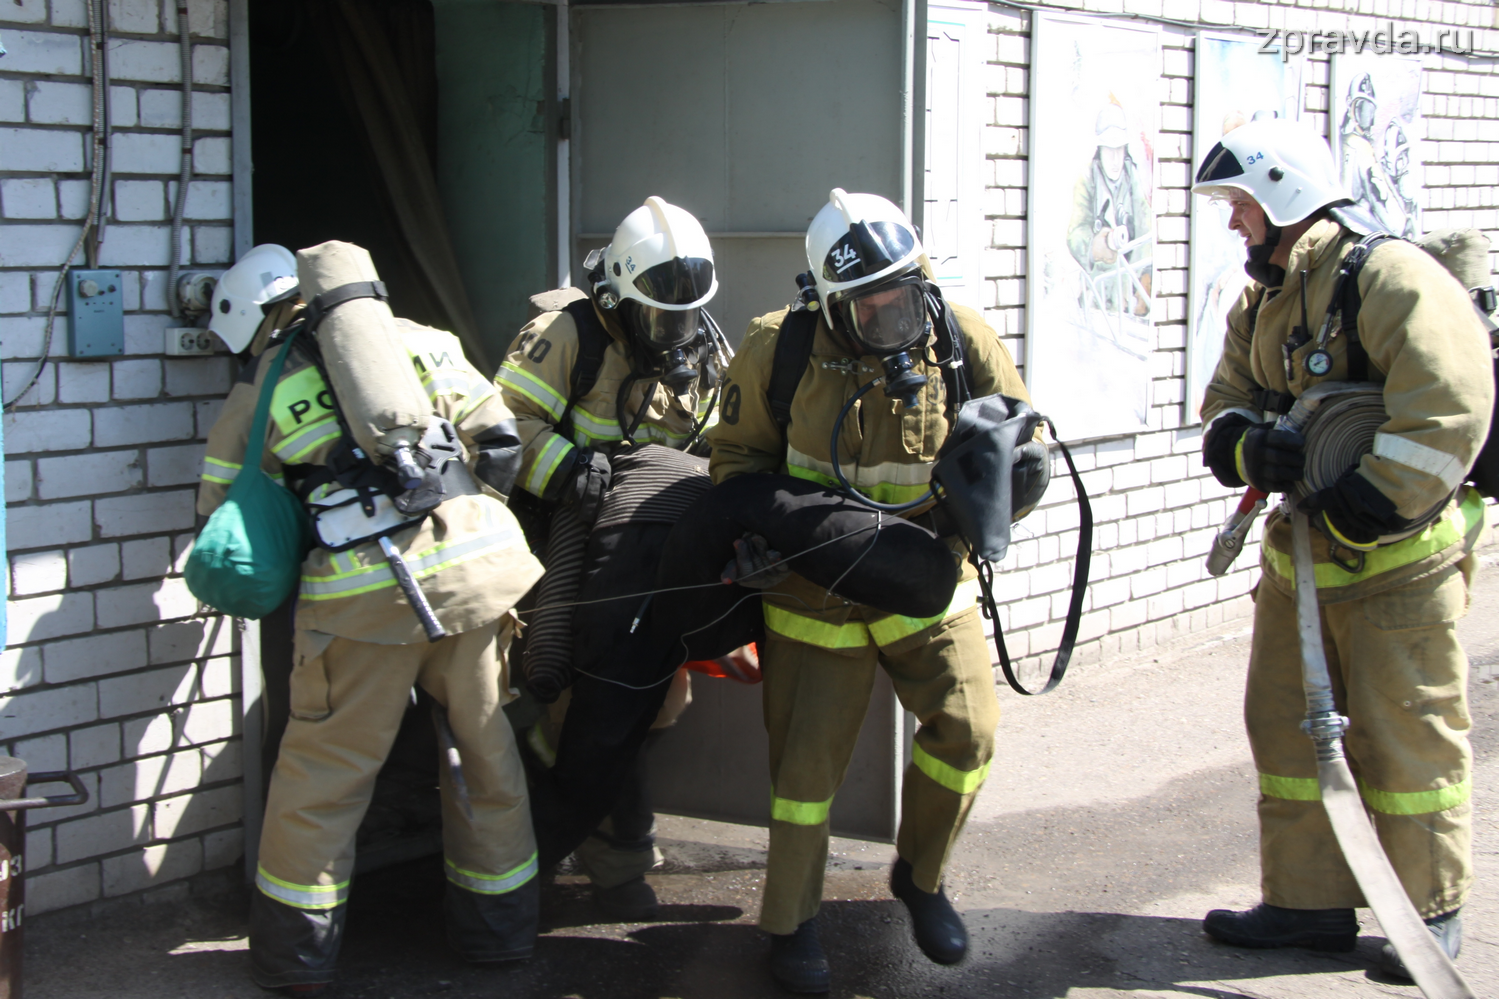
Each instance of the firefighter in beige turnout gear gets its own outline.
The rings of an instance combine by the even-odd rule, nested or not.
[[[654,444],[679,450],[694,447],[711,418],[719,371],[716,344],[702,316],[717,287],[710,243],[698,220],[685,210],[653,196],[623,219],[608,247],[586,262],[592,295],[569,288],[547,293],[531,300],[545,311],[521,330],[495,381],[516,418],[525,450],[517,485],[548,507],[572,506],[586,524],[591,524],[610,482],[609,451],[620,446]],[[645,748],[618,790],[617,805],[573,854],[592,883],[595,902],[613,918],[640,920],[653,915],[658,900],[643,876],[662,859],[654,844],[654,819],[645,782]],[[581,677],[527,733],[527,743],[555,781],[544,788],[533,785],[536,817],[544,860],[564,836],[547,827],[550,788],[565,802],[597,794],[573,782],[564,718],[586,727],[597,710],[618,718],[624,708],[618,687],[601,687],[590,677]],[[655,735],[671,725],[690,702],[690,674],[682,668],[670,684],[651,731]],[[656,566],[637,548],[631,556],[640,560],[637,591],[650,589]]]
[[[536,855],[521,765],[502,705],[512,697],[504,659],[514,626],[509,610],[542,573],[504,502],[520,458],[513,418],[490,383],[467,362],[455,336],[398,319],[395,323],[437,416],[452,422],[468,460],[442,476],[447,497],[418,526],[390,534],[449,635],[430,645],[377,542],[369,541],[338,552],[315,546],[305,558],[297,604],[290,715],[271,783],[261,839],[250,931],[252,971],[259,985],[312,995],[333,978],[355,861],[355,835],[416,684],[445,708],[461,755],[471,815],[461,808],[446,770],[441,785],[449,940],[464,957],[481,962],[528,957],[537,931]],[[250,300],[214,308],[215,333],[250,357],[208,439],[197,510],[206,515],[218,508],[243,463],[251,420],[272,356],[306,311],[297,297],[295,260],[284,249],[259,247],[220,281],[221,294]],[[262,467],[273,477],[313,499],[339,484],[319,481],[343,438],[323,376],[298,344],[296,338],[272,396]]]
[[[900,701],[920,722],[904,784],[893,888],[911,909],[919,943],[932,959],[951,964],[966,952],[966,932],[941,891],[943,871],[957,836],[988,772],[999,713],[989,652],[978,614],[976,573],[967,565],[947,613],[918,620],[854,605],[792,573],[762,592],[767,639],[761,653],[773,796],[768,869],[759,926],[773,935],[772,971],[784,987],[803,992],[827,991],[829,971],[815,932],[829,841],[829,809],[847,768],[879,668],[890,676]],[[912,407],[874,391],[840,429],[840,461],[854,488],[879,502],[904,502],[925,493],[938,449],[950,431],[945,386],[929,350],[933,335],[919,296],[925,259],[917,236],[898,208],[883,198],[835,191],[810,228],[806,245],[821,302],[809,363],[795,393],[784,438],[767,395],[785,309],[753,320],[728,372],[720,421],[709,434],[713,480],[764,472],[782,473],[838,488],[827,451],[834,421],[853,392],[879,375],[890,346],[910,347],[917,374],[932,376]],[[974,311],[950,305],[959,322],[974,396],[1000,393],[1029,402],[1026,388],[998,335]],[[830,310],[839,329],[827,326]]]
[[[1202,164],[1193,192],[1228,198],[1234,210],[1229,225],[1246,238],[1252,282],[1230,314],[1223,353],[1203,404],[1205,463],[1226,486],[1284,491],[1302,478],[1301,436],[1273,430],[1269,421],[1315,384],[1334,379],[1382,383],[1387,416],[1370,453],[1332,486],[1302,501],[1314,524],[1313,547],[1324,643],[1340,710],[1351,719],[1345,749],[1383,846],[1412,901],[1451,957],[1461,944],[1460,909],[1471,886],[1467,662],[1454,627],[1464,613],[1485,521],[1482,499],[1461,481],[1486,437],[1493,400],[1492,366],[1486,337],[1463,288],[1423,249],[1393,239],[1376,247],[1358,275],[1357,345],[1344,329],[1329,342],[1330,369],[1319,375],[1315,335],[1332,298],[1339,265],[1360,239],[1326,144],[1293,122],[1254,122],[1228,134]],[[1295,609],[1290,521],[1277,511],[1266,522],[1245,705],[1246,724],[1259,775],[1263,904],[1247,912],[1213,911],[1203,925],[1212,936],[1239,946],[1353,950],[1358,930],[1354,909],[1365,904],[1320,802],[1313,742],[1300,730],[1306,711]],[[1385,969],[1405,974],[1392,948],[1385,948]]]

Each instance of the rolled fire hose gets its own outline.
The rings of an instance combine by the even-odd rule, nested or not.
[[[1364,455],[1373,452],[1376,434],[1388,419],[1383,400],[1383,387],[1375,383],[1325,382],[1300,395],[1291,411],[1278,419],[1275,429],[1299,432],[1305,437],[1305,474],[1292,493],[1293,503],[1332,485],[1348,470],[1357,466]],[[1207,571],[1214,576],[1223,576],[1239,553],[1256,517],[1265,508],[1266,494],[1252,487],[1248,489],[1214,541],[1207,559]],[[1446,508],[1446,496],[1404,531],[1379,538],[1379,543],[1388,544],[1419,533]]]
[[[1363,894],[1412,978],[1429,999],[1477,999],[1473,992],[1416,911],[1389,860],[1370,821],[1344,753],[1342,737],[1350,722],[1336,708],[1323,642],[1308,516],[1291,510],[1298,627],[1303,664],[1303,679],[1307,702],[1307,720],[1303,727],[1316,746],[1319,788],[1334,834]]]
[[[522,667],[530,693],[541,703],[553,703],[573,680],[573,631],[576,612],[573,603],[580,588],[585,567],[586,550],[590,529],[581,522],[572,508],[560,508],[552,517],[543,563],[546,571],[537,587],[536,608],[528,623]]]

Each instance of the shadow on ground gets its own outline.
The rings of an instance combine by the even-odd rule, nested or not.
[[[543,910],[544,934],[531,961],[493,968],[469,966],[450,953],[443,936],[440,863],[432,858],[365,875],[354,895],[337,999],[402,999],[421,996],[607,999],[732,999],[782,996],[766,972],[767,938],[751,924],[753,906],[699,903],[690,899],[698,888],[670,874],[657,879],[665,902],[660,920],[649,924],[598,923],[584,884],[561,881],[545,887]],[[963,965],[942,969],[925,960],[911,942],[903,907],[891,899],[826,902],[819,921],[834,973],[833,997],[1062,997],[1099,990],[1229,999],[1253,993],[1253,979],[1347,971],[1369,966],[1381,940],[1366,937],[1353,955],[1317,955],[1304,952],[1241,952],[1215,945],[1201,935],[1196,921],[1098,912],[1032,912],[1006,907],[967,910],[974,948]],[[205,997],[243,999],[266,995],[249,983],[244,938],[245,891],[234,889],[168,906],[156,905],[52,925],[28,952],[30,999]],[[714,875],[716,895],[748,902],[758,883],[733,872]],[[865,871],[872,891],[884,882],[883,871]],[[103,945],[117,951],[106,960],[91,948]]]

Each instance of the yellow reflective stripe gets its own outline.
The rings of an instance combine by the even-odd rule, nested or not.
[[[1246,483],[1250,482],[1244,463],[1243,453],[1244,439],[1247,434],[1247,430],[1239,439],[1235,446],[1234,454],[1236,471],[1240,480]]]
[[[530,881],[538,872],[538,855],[534,851],[526,861],[502,875],[486,875],[460,868],[449,858],[445,858],[445,873],[447,880],[460,887],[481,894],[496,895],[510,892]]]
[[[863,622],[851,621],[841,625],[835,625],[790,611],[767,602],[762,602],[766,627],[785,637],[826,648],[857,648],[866,646],[870,640],[869,630]]]
[[[928,481],[910,484],[883,482],[868,484],[862,482],[868,469],[858,469],[850,481],[859,492],[879,502],[894,503],[907,502],[927,494],[930,489]],[[793,464],[789,453],[786,474],[840,490],[841,486],[831,470],[825,473],[815,469]],[[903,467],[924,468],[929,474],[931,466],[901,466]],[[846,478],[849,472],[845,469]]]
[[[1260,790],[1265,796],[1295,801],[1318,801],[1321,797],[1318,781],[1314,778],[1295,778],[1259,773]]]
[[[541,451],[533,458],[530,471],[523,485],[526,490],[539,497],[543,496],[552,476],[564,458],[568,457],[574,449],[572,445],[559,435],[552,433]]]
[[[338,438],[342,434],[335,417],[328,416],[285,438],[272,451],[285,463],[295,463],[323,444]]]
[[[1389,792],[1373,788],[1360,777],[1358,785],[1361,798],[1374,811],[1392,815],[1419,815],[1448,810],[1468,802],[1471,796],[1471,777],[1458,783],[1426,791],[1412,792]],[[1321,801],[1321,791],[1317,780],[1313,778],[1292,778],[1260,773],[1259,778],[1261,792],[1266,796],[1295,801]]]
[[[1418,815],[1448,810],[1468,802],[1471,796],[1471,778],[1466,778],[1459,783],[1426,791],[1414,792],[1389,792],[1372,788],[1360,778],[1358,783],[1362,799],[1375,811],[1392,815]]]
[[[546,382],[521,368],[513,362],[505,361],[496,377],[496,382],[504,388],[510,389],[541,406],[555,419],[559,419],[566,405],[566,400],[555,392]]]
[[[804,826],[818,826],[827,822],[832,798],[819,802],[802,802],[778,797],[773,794],[771,811],[773,820]]]
[[[466,396],[466,402],[454,412],[451,422],[455,424],[460,424],[481,405],[493,398],[496,394],[491,386],[485,385],[478,393]]]
[[[876,644],[886,646],[941,622],[947,618],[976,606],[980,593],[978,579],[959,582],[947,609],[940,614],[930,617],[918,618],[901,615],[891,615],[869,623],[868,630]]]
[[[213,475],[205,471],[200,477],[202,481],[220,484],[232,484],[235,478],[226,478]]]
[[[347,880],[334,885],[299,885],[271,876],[263,867],[257,866],[256,883],[258,889],[271,898],[290,906],[306,910],[325,910],[334,908],[347,901],[351,882]]]
[[[328,600],[351,596],[396,585],[395,577],[388,563],[383,559],[375,564],[357,567],[353,571],[326,575],[302,575],[300,598],[311,601]],[[444,569],[487,553],[516,545],[519,539],[518,531],[505,530],[498,533],[483,535],[459,542],[447,542],[405,559],[413,577],[418,579],[435,574]]]
[[[1457,543],[1483,523],[1485,508],[1482,497],[1469,487],[1460,506],[1447,512],[1417,535],[1366,553],[1364,569],[1357,573],[1349,573],[1332,563],[1319,563],[1315,565],[1316,584],[1319,589],[1350,585],[1421,560],[1438,553]],[[1268,568],[1294,584],[1294,568],[1291,556],[1265,545],[1262,549],[1262,560]]]
[[[578,405],[574,409],[571,415],[574,429],[582,439],[579,444],[586,444],[587,440],[617,441],[623,438],[619,422],[613,419],[598,416]]]
[[[923,773],[941,786],[960,795],[970,794],[978,790],[986,779],[991,763],[987,762],[974,771],[962,771],[936,758],[929,753],[918,743],[913,743],[913,752],[912,763]]]

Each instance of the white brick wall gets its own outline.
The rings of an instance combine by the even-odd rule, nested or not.
[[[38,387],[5,422],[10,583],[8,647],[1,658],[0,750],[25,758],[32,768],[80,770],[94,797],[86,806],[36,813],[28,843],[29,903],[34,912],[140,890],[238,861],[243,839],[239,826],[238,645],[231,621],[200,614],[173,561],[192,540],[194,491],[205,437],[231,378],[228,358],[164,359],[168,225],[179,169],[181,99],[175,5],[157,0],[109,0],[113,182],[101,266],[121,268],[127,317],[126,357],[96,361],[66,360],[66,321],[56,323],[50,362]],[[76,238],[88,205],[92,102],[87,60],[87,16],[83,0],[5,0],[0,13],[8,55],[0,63],[0,349],[7,401],[34,371],[58,266]],[[199,153],[189,194],[183,264],[214,269],[231,254],[227,10],[225,0],[189,0],[194,50],[194,125]]]
[[[1183,426],[1187,252],[1195,29],[1162,25],[1162,130],[1157,148],[1156,346],[1149,433],[1086,444],[1073,450],[1094,506],[1096,526],[1091,582],[1075,662],[1085,664],[1250,614],[1249,592],[1258,576],[1258,527],[1230,574],[1217,580],[1207,575],[1203,563],[1213,537],[1237,497],[1219,485],[1200,464],[1200,426]],[[1000,331],[1018,362],[1024,362],[1024,304],[1017,289],[1024,266],[1030,13],[991,4],[989,26],[992,44],[985,83],[992,113],[983,142],[990,169],[985,211],[991,230],[985,271],[993,287],[985,317]],[[1483,131],[1499,119],[1499,66],[1492,59],[1426,56],[1425,90],[1426,228],[1481,227],[1499,245],[1499,149]],[[1399,4],[1386,0],[1300,0],[1295,5],[1213,0],[1085,0],[1055,5],[1057,10],[1121,13],[1230,25],[1363,30],[1396,18],[1396,29],[1413,28],[1427,42],[1445,27],[1474,25],[1478,50],[1499,48],[1489,3]],[[1010,652],[1032,670],[1048,665],[1060,638],[1077,536],[1071,484],[1059,459],[1045,504],[1024,523],[996,581],[1010,602],[1000,610]],[[1328,56],[1316,55],[1307,66],[1306,117],[1326,135]]]

